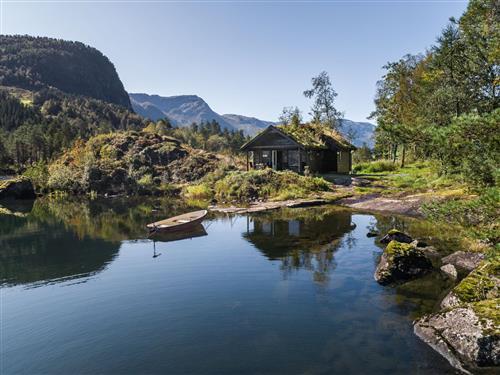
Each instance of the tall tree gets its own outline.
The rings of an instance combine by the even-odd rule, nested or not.
[[[314,122],[324,124],[332,128],[337,129],[339,125],[339,121],[343,114],[335,108],[335,99],[338,95],[333,88],[328,72],[324,71],[317,76],[312,78],[312,88],[303,92],[307,98],[314,98],[314,102],[311,108],[311,114]]]
[[[288,125],[297,126],[301,124],[303,119],[302,118],[302,114],[299,108],[295,106],[296,107],[284,107],[280,116],[279,117],[279,122],[284,125]]]

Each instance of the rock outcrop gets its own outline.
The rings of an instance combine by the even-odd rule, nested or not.
[[[20,177],[16,178],[0,181],[0,199],[8,198],[19,199],[33,199],[36,197],[35,193],[34,188],[30,180],[25,178]]]
[[[407,243],[403,243],[393,240],[387,246],[376,269],[374,277],[376,281],[383,285],[409,280],[423,275],[432,269],[432,262],[427,258],[422,250]]]
[[[442,311],[424,317],[416,322],[414,328],[416,334],[424,341],[449,360],[452,365],[463,371],[467,368],[473,370],[479,367],[485,367],[500,366],[500,261],[496,259],[483,261],[446,296],[441,303]],[[452,274],[451,268],[456,269],[452,264],[446,264],[441,269]]]
[[[415,323],[414,330],[419,337],[442,355],[456,368],[465,371],[464,367],[472,369],[479,367],[500,366],[500,299],[495,299],[471,303],[445,310],[441,312],[424,317]]]
[[[449,308],[458,306],[461,304],[481,301],[486,299],[499,298],[500,296],[500,261],[483,261],[478,267],[465,278],[445,297],[441,303],[441,308]]]

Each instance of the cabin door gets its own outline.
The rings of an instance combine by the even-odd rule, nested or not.
[[[272,150],[272,155],[271,153],[272,159],[272,168],[273,170],[277,170],[278,168],[278,154],[277,150]]]

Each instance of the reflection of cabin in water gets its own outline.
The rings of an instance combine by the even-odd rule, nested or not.
[[[250,242],[258,249],[270,259],[279,259],[296,250],[309,251],[320,248],[329,244],[334,244],[346,234],[352,230],[351,212],[347,210],[337,210],[318,219],[303,217],[280,219],[279,216],[267,215],[247,216],[247,231],[242,236]]]
[[[247,169],[252,168],[259,169],[267,167],[277,170],[293,170],[301,173],[307,166],[311,172],[327,172],[350,173],[352,165],[352,151],[356,148],[336,131],[321,125],[313,125],[308,124],[297,126],[270,126],[242,146],[240,149],[247,152]]]

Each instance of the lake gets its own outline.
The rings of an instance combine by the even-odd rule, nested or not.
[[[455,251],[458,245],[452,231],[420,220],[383,215],[364,214],[336,207],[290,209],[250,215],[228,216],[212,215],[187,239],[178,239],[166,236],[149,239],[143,225],[154,220],[191,210],[179,201],[136,199],[113,199],[84,202],[48,199],[5,205],[0,215],[1,373],[62,373],[277,374],[438,374],[455,373],[448,363],[413,334],[412,320],[434,309],[447,285],[438,273],[395,288],[379,286],[374,280],[373,273],[382,250],[376,239],[365,236],[369,229],[384,231],[396,227],[425,240],[446,252]]]

